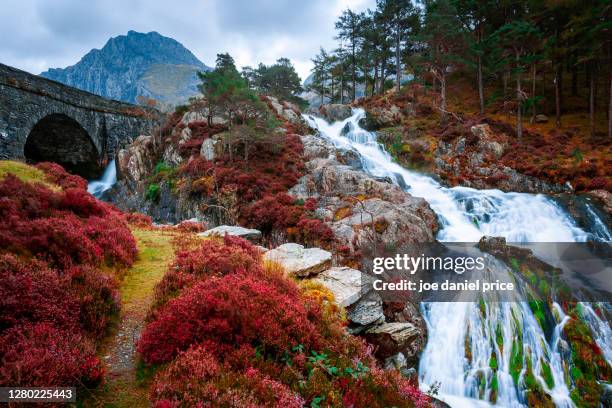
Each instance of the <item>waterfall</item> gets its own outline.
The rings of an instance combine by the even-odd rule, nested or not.
[[[554,305],[553,314],[556,324],[549,342],[527,302],[476,304],[475,303],[423,303],[420,308],[428,328],[428,342],[420,360],[419,377],[423,389],[427,391],[432,384],[439,384],[439,397],[454,407],[485,407],[495,392],[498,406],[509,407],[526,407],[527,379],[535,379],[558,407],[574,407],[566,381],[567,359],[560,347],[560,334],[568,318],[558,305]],[[374,176],[388,177],[411,194],[426,199],[439,218],[441,228],[436,239],[449,242],[477,242],[483,235],[502,236],[509,242],[578,242],[590,239],[609,241],[610,231],[601,221],[589,232],[578,227],[573,219],[553,200],[546,196],[459,187],[446,188],[430,177],[408,170],[393,162],[392,158],[376,140],[376,134],[362,129],[358,121],[366,115],[363,109],[354,109],[352,117],[330,124],[321,118],[306,115],[305,120],[325,138],[339,148],[353,149],[359,153],[365,171]],[[583,309],[585,319],[595,333],[594,338],[609,360],[612,351],[612,341],[609,323],[601,320],[587,304]],[[518,362],[522,368],[513,378],[512,364]],[[528,363],[531,369],[529,374],[526,368]]]
[[[115,161],[114,158],[108,165],[104,171],[102,177],[98,180],[89,181],[87,191],[96,197],[100,198],[103,192],[109,189],[116,183],[117,179]]]

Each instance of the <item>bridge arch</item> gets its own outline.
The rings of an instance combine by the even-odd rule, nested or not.
[[[28,162],[34,162],[49,161],[58,163],[72,173],[80,175],[87,179],[97,178],[102,173],[100,154],[91,136],[87,131],[78,121],[63,113],[53,113],[44,116],[33,125],[27,136],[24,147],[24,156]]]

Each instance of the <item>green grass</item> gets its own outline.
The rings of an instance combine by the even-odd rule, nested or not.
[[[4,179],[7,174],[12,174],[24,182],[33,183],[40,183],[54,190],[58,190],[60,187],[47,181],[45,173],[41,170],[22,162],[10,160],[0,160],[0,179]]]

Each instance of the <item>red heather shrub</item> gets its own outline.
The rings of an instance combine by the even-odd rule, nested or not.
[[[65,281],[58,275],[57,271],[51,269],[43,262],[35,260],[22,260],[11,254],[1,254],[0,259],[0,333],[15,326],[29,322],[47,322],[59,326],[71,328],[78,324],[79,314],[79,300],[65,289]]]
[[[385,407],[390,406],[405,407],[422,406],[428,400],[414,385],[401,378],[399,373],[380,371],[372,354],[363,341],[346,333],[336,307],[330,307],[330,295],[319,284],[304,284],[299,287],[280,272],[261,268],[257,263],[259,256],[252,244],[242,239],[227,236],[224,241],[210,240],[192,252],[184,251],[166,276],[177,281],[188,280],[191,288],[175,289],[179,296],[158,309],[144,329],[138,348],[146,364],[170,363],[157,376],[150,390],[155,407],[226,406],[326,406]],[[232,251],[240,255],[235,259]]]
[[[215,406],[232,407],[240,408],[245,407],[259,407],[300,408],[305,405],[303,399],[284,384],[270,378],[251,367],[242,372],[231,371],[228,367],[222,367],[212,355],[204,347],[198,347],[183,353],[165,370],[158,375],[152,390],[152,398],[155,402],[155,407],[189,407],[200,406],[206,401],[215,402]]]
[[[186,350],[193,345],[202,344],[209,345],[214,352],[220,354],[244,344],[258,344],[268,350],[284,350],[292,345],[303,344],[309,348],[316,348],[320,340],[315,322],[321,319],[320,309],[313,304],[301,302],[299,290],[295,284],[283,278],[265,280],[260,276],[237,275],[227,275],[221,278],[213,278],[198,282],[179,297],[172,300],[159,311],[157,318],[146,326],[139,343],[138,349],[147,364],[155,364],[171,361],[181,351]]]
[[[61,165],[50,162],[41,162],[36,165],[37,168],[45,172],[49,181],[58,185],[64,188],[75,188],[83,190],[87,190],[87,181],[79,176],[68,173]]]
[[[260,230],[264,233],[269,233],[274,229],[284,229],[290,226],[294,226],[298,223],[303,212],[303,207],[294,204],[296,200],[288,194],[284,193],[279,193],[273,196],[266,196],[260,200],[253,203],[248,209],[245,216],[248,220],[248,224],[252,227]]]
[[[183,221],[173,227],[176,229],[182,232],[188,232],[195,233],[204,231],[206,228],[204,223],[202,222],[187,221]]]
[[[10,174],[0,182],[0,219],[4,220],[0,227],[0,252],[8,251],[24,255],[34,255],[48,260],[52,266],[63,268],[76,264],[119,266],[130,266],[137,252],[134,238],[119,214],[112,207],[97,201],[85,192],[72,188],[65,191],[54,192],[43,186],[23,182]]]
[[[0,358],[2,362],[0,369],[0,386],[35,386],[39,387],[58,386],[73,386],[79,382],[87,386],[94,386],[102,381],[104,370],[94,351],[92,344],[73,331],[59,329],[48,323],[19,325],[0,334]]]
[[[92,217],[90,216],[105,217],[111,211],[109,206],[98,200],[85,190],[73,188],[63,189],[65,190],[58,209],[68,211],[80,217],[85,218]]]
[[[140,213],[135,212],[133,213],[124,213],[124,217],[127,223],[136,227],[143,228],[151,227],[153,222],[151,217],[147,215]]]
[[[70,293],[78,299],[78,321],[82,329],[87,334],[95,338],[101,338],[106,334],[106,330],[110,321],[111,317],[118,314],[120,307],[120,297],[117,288],[118,285],[114,277],[104,273],[90,266],[74,266],[64,273],[69,286],[66,291]]]
[[[242,238],[227,235],[222,239],[209,239],[202,242],[200,248],[190,251],[182,251],[177,253],[174,268],[186,273],[201,276],[205,275],[210,276],[220,276],[241,270],[248,270],[257,269],[261,262],[261,256],[257,249],[250,243]]]
[[[227,235],[222,239],[214,238],[205,240],[195,249],[178,251],[175,257],[175,261],[156,288],[156,306],[164,304],[167,300],[177,295],[182,288],[189,287],[195,282],[203,277],[220,276],[232,273],[249,271],[251,273],[260,273],[261,254],[251,243],[241,238]]]
[[[290,229],[292,238],[307,245],[328,247],[334,242],[334,233],[328,225],[319,219],[308,218],[303,216],[294,228]]]

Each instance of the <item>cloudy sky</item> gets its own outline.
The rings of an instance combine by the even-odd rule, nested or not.
[[[130,30],[142,32],[155,31],[178,40],[207,65],[214,66],[216,53],[227,51],[235,58],[238,66],[255,65],[260,62],[271,63],[280,57],[289,57],[304,80],[311,68],[310,58],[318,52],[319,46],[334,47],[334,21],[347,6],[359,11],[374,7],[376,0],[1,0],[0,15],[0,62],[37,74],[49,68],[64,67],[75,64],[86,53],[93,48],[101,48],[110,37],[125,34]]]

